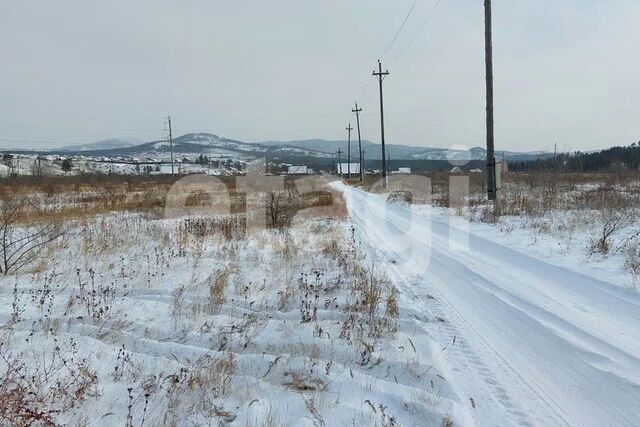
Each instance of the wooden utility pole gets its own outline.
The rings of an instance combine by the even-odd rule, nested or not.
[[[493,89],[493,72],[492,37],[492,23],[491,0],[484,0],[485,22],[485,55],[486,77],[486,141],[487,149],[486,153],[487,157],[487,183],[488,199],[494,201],[494,212],[497,212],[498,206],[496,182],[496,163],[494,147],[494,112]]]
[[[360,107],[359,109],[356,101],[355,103],[355,109],[351,109],[353,110],[351,111],[356,113],[356,117],[358,137],[359,160],[360,176],[360,180],[362,183],[363,179],[363,160],[361,142],[361,138],[359,118],[359,114],[362,110]]]
[[[350,123],[346,129],[348,132],[348,151],[347,155],[348,159],[348,176],[349,180],[351,178],[350,165],[351,164],[350,159],[350,146],[351,136],[351,132],[353,129]]]
[[[385,148],[384,125],[383,97],[383,90],[382,83],[385,76],[389,75],[388,69],[383,73],[380,60],[378,60],[378,73],[374,69],[373,75],[378,77],[379,83],[380,108],[381,130],[382,160],[382,165],[383,187],[386,188],[387,184],[386,161]]]
[[[173,177],[175,175],[174,166],[174,156],[173,152],[172,133],[172,129],[171,118],[169,115],[167,118],[169,130],[170,154],[171,152],[171,172]]]
[[[342,150],[340,149],[339,148],[337,152],[338,156],[338,173],[339,173],[341,178],[343,178],[341,162],[341,156]]]

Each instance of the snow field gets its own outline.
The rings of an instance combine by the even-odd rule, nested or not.
[[[229,241],[217,233],[202,233],[184,219],[162,220],[147,214],[121,212],[84,219],[29,272],[0,279],[0,320],[2,329],[0,372],[18,374],[0,386],[0,392],[12,392],[11,411],[1,404],[0,417],[11,424],[19,420],[70,425],[235,425],[248,426],[353,425],[442,425],[444,420],[468,420],[468,411],[437,366],[444,350],[432,340],[429,323],[438,321],[405,309],[403,294],[396,293],[394,283],[385,275],[386,265],[353,239],[348,222],[308,218],[290,229],[266,230]]]

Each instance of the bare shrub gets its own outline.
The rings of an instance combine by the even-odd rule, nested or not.
[[[605,207],[600,212],[602,223],[602,228],[600,234],[592,241],[591,248],[592,253],[600,253],[604,255],[608,254],[610,250],[610,241],[613,236],[622,229],[632,224],[635,220],[635,214],[633,209],[627,208],[619,208]]]
[[[397,330],[397,320],[399,316],[399,308],[397,298],[397,290],[394,286],[387,296],[385,314],[387,323],[390,329],[394,331]]]
[[[487,204],[480,204],[474,203],[470,205],[470,219],[473,221],[478,221],[484,223],[490,223],[488,224],[496,223],[497,219],[491,206]]]
[[[392,203],[411,204],[412,202],[412,193],[409,191],[395,191],[391,193],[390,193],[387,199],[388,202]]]
[[[0,273],[5,275],[16,272],[34,260],[48,244],[62,236],[65,232],[60,221],[50,214],[48,216],[37,199],[21,193],[15,189],[11,189],[0,196]],[[37,217],[33,222],[26,222],[30,217]],[[43,220],[37,220],[38,217],[47,217]]]
[[[227,396],[230,391],[231,384],[236,371],[236,359],[234,353],[228,353],[223,356],[216,358],[209,356],[205,356],[199,359],[190,372],[186,381],[187,387],[192,390],[197,390],[201,391],[206,390],[212,394],[215,398]]]
[[[372,266],[370,273],[369,279],[364,282],[361,294],[361,306],[368,317],[368,323],[370,327],[370,332],[374,334],[376,321],[378,313],[378,308],[382,298],[382,293],[383,293],[381,281],[375,275],[374,269]]]
[[[454,424],[451,418],[447,415],[445,415],[442,420],[442,427],[453,427],[454,425]]]
[[[184,368],[167,378],[172,382],[168,394],[168,406],[164,425],[171,425],[181,424],[180,420],[191,420],[191,424],[199,425],[204,420],[216,417],[227,419],[234,417],[231,413],[218,406],[212,404],[212,400],[225,397],[229,394],[237,366],[235,354],[229,353],[219,356],[206,355],[199,358],[191,368]]]
[[[211,276],[210,279],[208,301],[209,309],[211,313],[218,313],[222,304],[225,302],[225,289],[226,289],[230,273],[229,269],[220,270],[217,274]]]
[[[640,284],[640,243],[635,243],[637,244],[631,246],[626,253],[625,266],[629,271],[631,273],[633,286],[637,288]]]
[[[351,340],[351,332],[356,331],[356,338],[367,336],[376,338],[382,336],[390,323],[381,314],[381,306],[387,295],[387,308],[390,314],[394,314],[398,307],[395,294],[386,275],[377,271],[375,259],[368,268],[360,265],[359,260],[354,259],[348,265],[352,270],[353,281],[352,288],[356,301],[350,308],[349,318],[343,323],[341,337]],[[366,331],[362,330],[365,325]]]
[[[53,356],[42,354],[36,357],[32,354],[22,353],[13,353],[8,350],[6,343],[0,343],[0,362],[2,366],[0,370],[0,425],[24,426],[39,425],[56,426],[56,416],[75,408],[88,397],[98,395],[97,386],[98,380],[96,372],[90,368],[86,361],[72,357],[66,359],[58,346],[54,351]]]

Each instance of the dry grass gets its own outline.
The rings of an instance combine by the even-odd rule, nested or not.
[[[225,290],[229,281],[230,270],[227,268],[211,276],[210,279],[208,301],[209,310],[211,314],[219,314],[220,308],[225,301]]]
[[[326,384],[322,379],[316,378],[311,375],[302,374],[294,372],[285,372],[284,376],[290,379],[286,382],[283,385],[293,390],[298,392],[321,391],[326,388]]]
[[[98,394],[97,386],[98,380],[96,372],[90,368],[86,361],[74,358],[64,359],[58,346],[54,353],[57,357],[46,357],[43,352],[41,361],[29,354],[21,353],[13,353],[8,350],[6,342],[1,342],[0,347],[0,358],[2,366],[0,378],[0,424],[16,426],[30,426],[34,425],[55,426],[56,416],[78,406],[87,398]]]

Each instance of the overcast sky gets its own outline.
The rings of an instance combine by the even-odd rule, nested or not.
[[[362,123],[363,138],[380,142],[377,82],[368,80],[379,56],[391,73],[384,83],[386,135],[388,143],[443,147],[484,145],[484,77],[483,0],[442,0],[431,19],[422,27],[436,0],[418,0],[399,37],[386,52],[414,0],[273,0],[265,1],[161,0],[59,1],[0,0],[0,147],[46,148],[111,138],[135,138],[145,141],[164,137],[164,116],[172,114],[175,135],[199,130],[246,141],[318,138],[345,139],[345,125],[356,122],[350,111],[356,98],[363,108]],[[582,150],[629,144],[640,139],[640,0],[494,0],[496,149],[525,150],[552,149],[555,141],[561,150]]]

